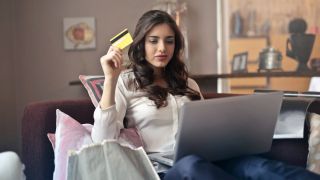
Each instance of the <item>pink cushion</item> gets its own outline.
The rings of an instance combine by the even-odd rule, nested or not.
[[[95,107],[97,107],[100,101],[103,92],[104,76],[100,75],[80,75],[79,78],[81,82],[87,91],[90,98]],[[138,133],[138,130],[135,128],[130,128],[128,129],[121,129],[119,140],[124,140],[130,144],[136,147],[143,146],[141,137]]]
[[[91,135],[91,131],[92,125],[88,124],[82,125],[77,121],[71,117],[57,109],[56,112],[56,131],[55,135],[48,132],[48,137],[54,149],[55,159],[54,157],[55,168],[53,176],[53,180],[63,180],[67,179],[67,170],[68,150],[77,150],[83,146],[87,144],[91,144],[92,142]]]
[[[138,130],[135,128],[124,128],[120,130],[119,141],[122,142],[120,141],[125,141],[125,142],[130,144],[134,147],[138,147],[142,146],[143,148],[143,142],[139,133],[138,134]]]
[[[87,91],[90,98],[95,107],[97,107],[102,95],[103,89],[104,80],[104,76],[92,76],[80,75],[79,78],[82,83]]]

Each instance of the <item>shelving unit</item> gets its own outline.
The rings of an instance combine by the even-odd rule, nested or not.
[[[286,41],[290,34],[288,32],[288,25],[291,20],[298,17],[305,19],[308,25],[307,33],[320,33],[316,31],[316,27],[320,27],[320,21],[317,20],[320,15],[320,5],[319,0],[291,1],[289,2],[285,0],[271,0],[267,1],[259,0],[228,0],[228,18],[226,19],[231,28],[235,22],[232,22],[233,13],[238,11],[242,20],[242,32],[240,36],[236,37],[232,36],[232,27],[230,30],[228,52],[228,61],[231,62],[234,54],[247,51],[249,53],[248,64],[248,69],[249,73],[256,73],[259,65],[258,61],[259,53],[264,48],[269,45],[274,48],[280,51],[282,55],[282,68],[284,72],[295,71],[298,64],[295,60],[288,57],[286,57]],[[268,78],[256,77],[250,78],[246,77],[228,78],[229,89],[231,93],[251,93],[255,88],[276,89],[287,90],[306,91],[308,88],[311,76],[305,77],[293,77],[269,77]],[[310,58],[320,58],[320,41],[318,36],[317,38]],[[262,27],[268,21],[270,29],[266,35],[262,30]],[[249,29],[255,33],[248,33]],[[225,73],[230,73],[230,70]]]

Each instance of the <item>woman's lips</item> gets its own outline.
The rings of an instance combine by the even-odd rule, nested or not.
[[[155,57],[159,60],[166,60],[167,59],[167,55],[156,55]]]

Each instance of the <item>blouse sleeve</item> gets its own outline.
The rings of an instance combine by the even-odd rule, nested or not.
[[[94,124],[93,126],[91,135],[94,142],[100,142],[104,140],[105,139],[117,139],[120,133],[120,129],[124,128],[123,127],[123,119],[124,119],[127,107],[126,96],[126,90],[122,79],[120,74],[116,87],[115,92],[115,105],[113,105],[105,109],[101,109],[101,107],[97,106],[94,112]]]

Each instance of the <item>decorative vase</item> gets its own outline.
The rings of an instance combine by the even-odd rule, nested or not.
[[[291,34],[287,41],[286,50],[286,54],[287,56],[292,58],[297,61],[299,63],[297,68],[296,71],[308,71],[309,69],[307,65],[308,62],[312,51],[315,39],[315,35],[311,34]]]

